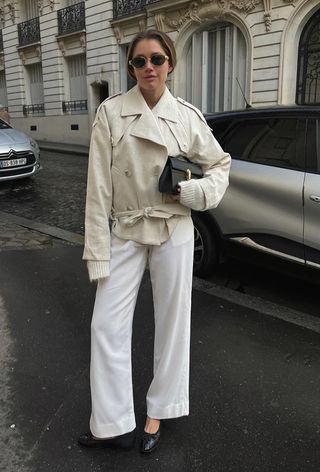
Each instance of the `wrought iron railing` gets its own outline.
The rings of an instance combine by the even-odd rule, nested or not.
[[[30,20],[18,24],[18,30],[19,46],[23,46],[38,42],[40,41],[40,30],[39,17],[37,17]]]
[[[65,8],[58,10],[58,35],[73,33],[74,32],[80,31],[85,29],[85,2],[81,2],[74,5],[69,6]]]
[[[113,15],[115,19],[118,18],[131,15],[138,13],[142,11],[146,5],[158,2],[161,0],[113,0]]]
[[[70,112],[83,111],[87,111],[87,100],[77,100],[75,101],[63,101],[62,104],[62,108],[63,112]]]
[[[37,104],[23,105],[23,113],[25,116],[32,115],[37,115],[44,114],[45,110],[44,103],[39,103],[41,104]]]
[[[3,52],[3,37],[2,30],[0,30],[0,52]]]

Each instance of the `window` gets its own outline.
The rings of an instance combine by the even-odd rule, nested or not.
[[[319,126],[319,122],[314,119],[308,119],[307,125],[306,148],[306,171],[313,173],[320,173],[320,154],[317,148],[317,127]]]
[[[72,101],[77,100],[87,99],[86,69],[86,59],[84,55],[74,56],[68,58],[69,71],[70,89],[70,98]]]
[[[296,99],[297,104],[314,105],[320,105],[320,10],[310,18],[303,31],[300,39],[298,55],[297,90]]]
[[[127,67],[126,63],[128,51],[128,45],[126,44],[120,46],[120,81],[121,87],[120,85],[120,90],[125,91],[129,91],[132,87],[136,85],[136,81],[133,79],[131,77],[127,72]]]
[[[3,107],[7,107],[8,103],[7,102],[7,93],[6,84],[5,71],[3,70],[1,71],[0,72],[0,103]]]
[[[222,141],[223,148],[230,153],[232,157],[252,162],[278,167],[289,168],[299,170],[305,170],[305,147],[306,125],[305,119],[283,118],[249,118],[245,120],[234,120],[230,125],[226,136]]]
[[[229,23],[217,23],[209,30],[203,31],[193,34],[187,54],[186,63],[186,99],[202,110],[202,112],[214,112],[242,108],[245,104],[241,90],[245,93],[246,89],[246,47],[245,40],[241,32],[236,26]]]
[[[39,8],[38,4],[39,4],[38,0],[25,0],[25,14],[26,20],[29,20],[35,18],[39,16]]]
[[[87,112],[87,74],[86,59],[85,55],[78,55],[74,56],[67,57],[67,69],[68,75],[66,91],[68,91],[69,100],[64,102],[63,103],[63,111],[70,111],[76,113],[83,112]]]
[[[18,30],[19,46],[25,46],[33,43],[40,42],[40,32],[39,13],[38,0],[25,0],[25,2],[22,2],[22,13],[25,17],[25,21],[18,24]]]
[[[23,110],[25,115],[31,114],[33,115],[44,114],[44,102],[43,85],[42,68],[41,63],[36,63],[36,64],[25,66],[26,84],[26,99],[27,105],[24,105]]]
[[[42,67],[40,63],[38,63],[31,66],[28,66],[29,71],[30,83],[30,87],[31,103],[43,103],[44,99],[43,94],[43,86]]]

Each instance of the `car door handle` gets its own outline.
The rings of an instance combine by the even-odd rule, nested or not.
[[[310,197],[310,201],[311,200],[315,202],[320,203],[320,196],[316,195],[310,195],[309,199]]]

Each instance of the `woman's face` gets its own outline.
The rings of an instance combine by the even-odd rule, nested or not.
[[[166,54],[158,40],[150,39],[143,39],[135,47],[132,58],[139,56],[143,56],[147,61],[144,67],[140,69],[134,68],[134,72],[136,77],[137,82],[143,94],[143,92],[148,94],[153,92],[160,93],[164,91],[166,81],[169,72],[171,72],[172,68],[167,60],[160,66],[156,66],[151,63],[150,58],[155,54],[167,55]]]

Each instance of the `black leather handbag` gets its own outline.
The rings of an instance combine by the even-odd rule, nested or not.
[[[186,180],[202,178],[203,174],[201,166],[192,162],[186,158],[182,156],[174,156],[176,157],[169,156],[167,160],[166,164],[162,173],[159,180],[159,191],[163,193],[174,194],[178,194],[177,189],[179,182]]]

